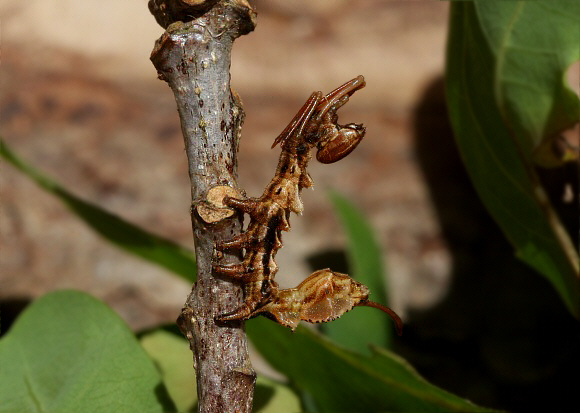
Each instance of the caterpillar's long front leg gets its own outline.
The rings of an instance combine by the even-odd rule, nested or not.
[[[298,112],[292,120],[274,141],[271,148],[274,148],[279,142],[282,147],[284,147],[285,143],[296,131],[299,127],[299,136],[301,134],[305,126],[311,118],[313,112],[322,98],[322,92],[318,91],[313,93]]]
[[[261,314],[272,318],[279,323],[294,330],[301,320],[314,323],[328,322],[338,318],[356,306],[371,306],[387,313],[394,320],[398,335],[402,333],[402,321],[394,311],[387,307],[368,300],[369,290],[366,286],[356,281],[346,274],[337,273],[327,269],[314,272],[296,288],[279,290],[277,296],[270,302],[254,311],[251,316],[255,316]]]

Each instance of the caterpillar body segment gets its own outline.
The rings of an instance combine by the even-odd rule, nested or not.
[[[352,309],[356,306],[370,306],[385,312],[393,319],[397,331],[400,336],[402,329],[402,321],[390,308],[368,300],[369,296],[369,288],[345,274],[334,272],[329,269],[323,269],[315,272],[295,288],[280,290],[275,299],[256,310],[252,316],[263,314],[283,325],[295,330],[301,320],[313,323],[317,323],[333,321]]]

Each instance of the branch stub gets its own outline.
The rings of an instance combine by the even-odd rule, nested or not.
[[[214,223],[230,217],[234,215],[235,211],[224,204],[223,200],[226,195],[233,198],[243,198],[242,194],[235,188],[228,186],[214,186],[208,192],[206,201],[196,206],[196,211],[203,221],[207,223]]]

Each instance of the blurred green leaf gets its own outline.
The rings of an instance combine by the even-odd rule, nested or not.
[[[155,362],[161,374],[169,394],[177,407],[177,411],[182,412],[197,411],[192,409],[197,403],[195,370],[193,368],[193,356],[188,343],[179,332],[174,330],[157,329],[144,334],[141,338],[141,344],[149,355]],[[299,412],[301,409],[300,398],[286,385],[259,375],[256,382],[254,397],[254,412],[262,413]]]
[[[176,407],[178,412],[191,412],[197,401],[196,382],[195,371],[193,368],[193,355],[186,340],[172,333],[160,329],[143,335],[140,340],[141,344],[149,356],[155,363],[162,377],[165,386]]]
[[[381,259],[381,251],[374,237],[372,229],[362,213],[348,200],[335,192],[330,192],[330,198],[347,237],[347,257],[352,277],[369,287],[372,300],[387,306],[385,284],[383,278],[384,271]],[[390,318],[385,314],[375,309],[364,307],[358,307],[337,320],[321,325],[321,330],[336,343],[363,354],[370,354],[369,344],[389,348],[392,338],[393,325]]]
[[[122,413],[175,411],[155,367],[124,322],[104,304],[84,293],[72,291],[61,291],[48,294],[32,303],[22,314],[0,342],[0,388],[2,392],[0,412],[10,413],[43,412],[66,413],[111,412]]]
[[[538,139],[538,134],[542,135],[567,126],[573,106],[577,118],[578,112],[577,105],[563,86],[564,70],[574,56],[578,58],[578,25],[571,27],[571,18],[577,19],[580,14],[580,3],[567,1],[541,2],[476,1],[474,2],[452,2],[449,38],[447,49],[446,87],[449,111],[456,141],[472,181],[484,204],[515,248],[517,256],[547,278],[558,292],[570,312],[580,318],[579,256],[551,205],[534,169],[531,152]],[[573,48],[569,37],[576,39]]]
[[[193,253],[173,242],[148,232],[88,202],[84,201],[70,193],[54,181],[45,176],[16,156],[2,140],[0,140],[0,156],[31,179],[44,190],[56,196],[78,217],[107,240],[131,253],[156,264],[182,277],[191,282],[195,281],[196,275],[195,257]]]
[[[298,390],[307,392],[314,400],[320,411],[329,412],[458,412],[493,411],[475,405],[428,383],[405,361],[386,350],[375,347],[372,356],[364,356],[338,347],[327,339],[300,326],[295,333],[264,318],[256,318],[246,323],[246,329],[254,345],[265,359],[277,370],[287,376]]]
[[[255,391],[253,411],[257,413],[274,413],[297,412],[302,411],[299,397],[286,385],[270,379],[258,374]]]

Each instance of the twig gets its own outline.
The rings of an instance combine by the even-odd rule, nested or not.
[[[225,254],[219,260],[214,255],[214,243],[230,238],[241,231],[241,217],[224,208],[219,208],[224,193],[231,193],[237,186],[237,149],[244,115],[239,98],[230,89],[230,73],[231,47],[236,38],[251,31],[255,26],[255,12],[245,0],[150,0],[149,7],[157,21],[167,30],[157,42],[151,56],[160,78],[168,82],[175,96],[187,153],[191,183],[192,205],[191,213],[198,270],[197,279],[178,319],[178,325],[189,341],[194,354],[194,364],[196,368],[199,412],[251,412],[255,379],[256,375],[250,363],[243,323],[223,325],[216,324],[214,317],[239,306],[242,301],[241,287],[212,276],[212,259],[220,263],[239,262],[239,255]]]

